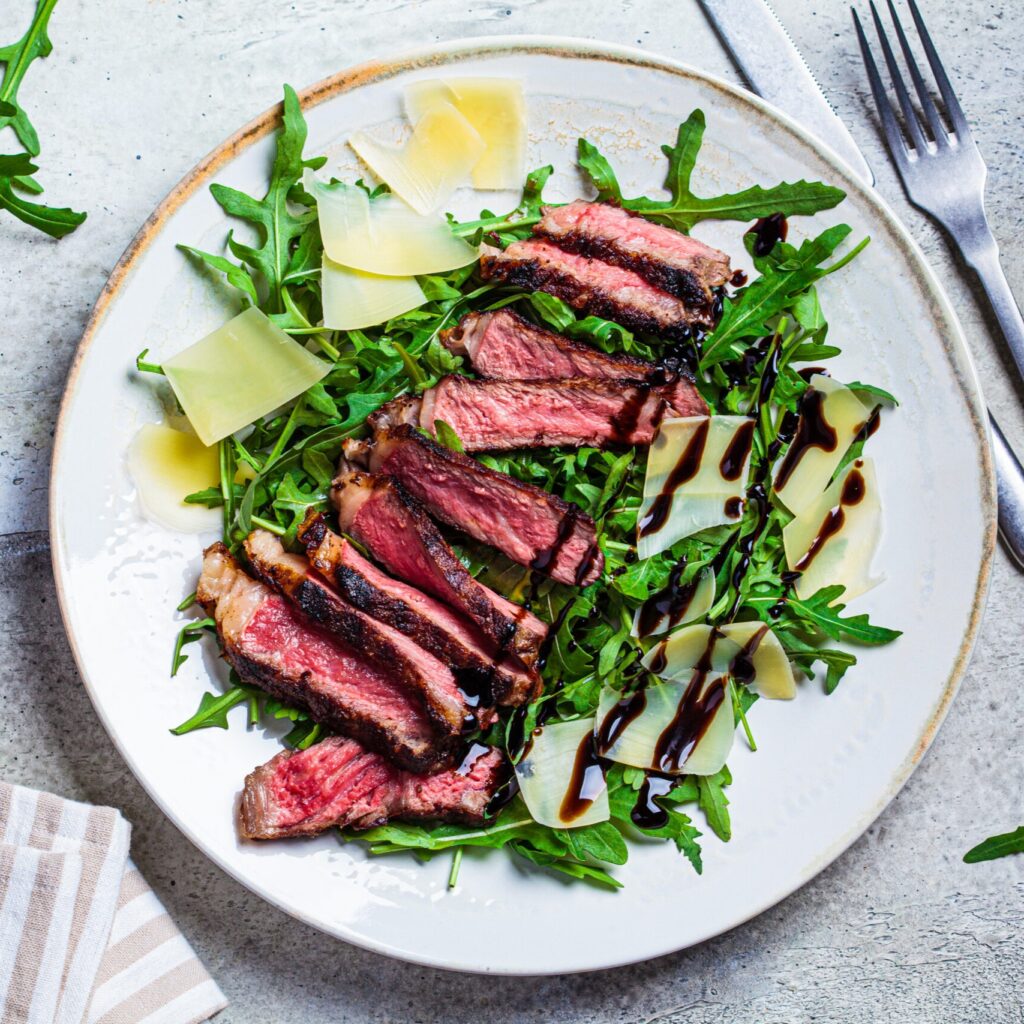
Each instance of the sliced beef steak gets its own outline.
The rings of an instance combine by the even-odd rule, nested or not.
[[[215,544],[206,550],[196,598],[216,623],[226,657],[244,682],[261,688],[284,701],[307,710],[316,721],[354,737],[411,770],[428,770],[448,762],[458,739],[457,733],[439,729],[426,709],[421,695],[356,651],[344,645],[308,621],[281,596],[246,574],[223,544]]]
[[[453,352],[467,357],[475,370],[482,376],[514,380],[585,378],[605,380],[633,380],[650,384],[669,404],[669,415],[683,417],[707,414],[707,406],[691,379],[625,353],[607,354],[582,342],[537,326],[507,308],[495,311],[467,314],[454,328],[442,333],[442,341]],[[397,422],[397,409],[390,414]]]
[[[405,771],[350,738],[330,737],[303,750],[284,750],[246,777],[240,806],[239,825],[243,839],[267,839],[313,835],[332,827],[369,828],[395,818],[444,820],[478,824],[484,820],[488,803],[507,777],[508,764],[497,749],[476,747],[459,767],[434,774],[415,774]]]
[[[423,696],[425,706],[442,729],[455,732],[476,721],[484,727],[494,720],[493,707],[479,705],[471,709],[460,689],[451,668],[400,632],[382,623],[345,601],[302,557],[286,552],[278,538],[264,530],[256,530],[245,540],[245,550],[253,571],[257,577],[287,597],[304,613],[349,647],[356,650]]]
[[[547,239],[565,251],[610,263],[634,272],[656,287],[681,299],[688,306],[706,310],[713,300],[711,289],[726,284],[731,275],[729,257],[724,253],[688,236],[612,205],[579,200],[563,206],[542,208],[542,217],[534,229],[534,235]]]
[[[565,584],[586,586],[598,578],[604,566],[593,520],[580,509],[546,491],[489,468],[470,457],[437,444],[412,427],[402,426],[380,431],[368,457],[371,470],[397,479],[436,519],[504,552],[511,560],[540,571]]]
[[[636,382],[579,379],[531,381],[475,380],[459,375],[449,375],[422,395],[420,417],[422,428],[432,431],[435,420],[443,420],[455,431],[467,451],[503,450],[532,447],[571,446],[650,445],[666,412],[666,401],[648,385]]]
[[[372,556],[391,573],[432,594],[471,619],[500,652],[514,655],[528,667],[535,662],[547,630],[546,626],[526,609],[508,601],[473,578],[462,564],[418,502],[394,479],[359,472],[343,471],[333,484],[331,494],[338,511],[341,529],[366,547]]]
[[[713,323],[712,309],[706,306],[691,308],[674,295],[654,286],[634,271],[565,251],[544,240],[532,238],[512,243],[505,251],[486,246],[482,247],[480,265],[484,278],[535,291],[545,291],[562,299],[578,310],[614,321],[632,330],[659,334],[672,339],[685,340],[691,336],[691,325],[709,326]]]
[[[533,700],[541,691],[540,677],[510,655],[500,655],[493,642],[486,639],[473,622],[436,599],[405,583],[389,576],[363,557],[348,540],[341,538],[330,529],[323,515],[312,510],[299,530],[300,540],[306,545],[309,560],[318,570],[331,579],[348,602],[404,634],[453,667],[459,686],[469,699],[485,706],[493,702],[504,705],[518,705]]]

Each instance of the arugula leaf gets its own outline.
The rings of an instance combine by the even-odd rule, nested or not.
[[[183,654],[182,650],[185,645],[200,640],[205,633],[216,626],[212,617],[186,623],[180,630],[177,636],[172,657],[171,677],[175,676],[182,665],[187,659],[187,655]]]
[[[0,81],[0,130],[10,125],[28,153],[35,157],[40,151],[39,139],[35,129],[18,100],[18,91],[26,72],[34,60],[48,56],[52,51],[52,43],[48,35],[48,24],[57,0],[39,0],[31,23],[23,36],[16,42],[0,48],[0,61],[5,65],[3,77]]]
[[[200,262],[225,275],[228,282],[242,292],[250,304],[258,306],[259,302],[256,285],[252,277],[245,267],[233,263],[225,257],[209,253],[187,245],[179,243],[177,247]]]
[[[170,731],[175,735],[180,736],[199,729],[212,727],[228,729],[227,713],[230,709],[248,699],[253,691],[246,687],[234,686],[220,695],[209,692],[203,694],[197,711],[188,719]]]
[[[843,190],[817,182],[798,181],[767,188],[753,186],[740,192],[711,198],[699,198],[691,190],[690,181],[703,140],[705,121],[703,112],[697,108],[679,127],[676,145],[661,147],[670,162],[665,184],[672,197],[668,200],[655,200],[645,197],[625,199],[609,163],[590,142],[582,138],[578,145],[578,163],[593,183],[600,199],[612,201],[649,219],[686,233],[699,221],[707,219],[748,221],[778,213],[785,215],[812,214],[838,205],[845,197]]]
[[[720,782],[713,776],[704,776],[697,779],[700,806],[705,815],[709,826],[722,841],[729,841],[731,837],[731,824],[728,809],[728,800],[724,793]]]
[[[1012,832],[996,835],[988,838],[968,851],[963,857],[964,863],[976,863],[1024,852],[1024,826],[1020,826]]]
[[[464,453],[465,449],[460,438],[454,429],[445,421],[437,418],[434,423],[436,439],[442,445],[460,453]]]
[[[38,169],[29,159],[40,153],[38,135],[18,97],[18,92],[28,68],[34,60],[48,56],[53,50],[48,34],[48,24],[57,0],[38,0],[34,16],[24,35],[16,42],[0,48],[0,61],[4,66],[3,76],[0,80],[0,131],[9,125],[27,153],[0,156],[0,209],[4,209],[23,222],[55,238],[60,238],[71,232],[87,218],[85,213],[31,202],[16,193],[16,189],[35,194],[43,192],[42,186],[32,177]]]
[[[295,91],[286,83],[284,90],[282,128],[277,137],[276,152],[266,196],[260,200],[218,182],[209,186],[212,195],[226,213],[246,221],[255,227],[259,236],[259,245],[252,246],[242,243],[229,232],[227,245],[235,257],[260,274],[268,290],[268,297],[264,311],[270,313],[285,313],[284,281],[292,262],[291,245],[316,219],[315,207],[296,212],[289,200],[289,193],[299,185],[305,168],[321,166],[325,158],[305,161],[302,156],[308,130]]]
[[[803,291],[816,281],[844,265],[862,249],[866,240],[832,266],[823,269],[821,265],[852,231],[848,225],[840,224],[827,229],[814,239],[805,240],[793,255],[778,265],[767,267],[759,278],[725,301],[722,317],[703,348],[701,367],[705,370],[725,360],[737,358],[741,355],[737,342],[749,337],[759,337],[771,333],[769,321],[785,311]]]
[[[837,602],[845,589],[841,584],[820,589],[811,598],[801,599],[791,595],[787,600],[787,610],[794,613],[829,637],[836,640],[849,640],[870,646],[884,645],[893,641],[902,635],[902,631],[871,625],[867,613],[843,618],[841,614],[846,606]]]

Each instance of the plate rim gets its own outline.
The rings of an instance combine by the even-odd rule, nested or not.
[[[983,530],[981,555],[967,628],[948,676],[912,751],[891,777],[879,800],[849,827],[835,843],[806,864],[793,884],[749,906],[702,939],[665,949],[656,956],[672,954],[738,927],[783,901],[814,878],[860,838],[904,786],[933,741],[958,690],[976,642],[990,586],[997,534],[996,486],[990,437],[980,379],[958,315],[918,243],[879,192],[865,184],[832,148],[780,109],[742,88],[690,64],[633,47],[597,40],[542,34],[469,37],[404,49],[390,59],[365,61],[348,67],[297,92],[303,111],[343,93],[422,67],[447,65],[487,54],[554,56],[569,59],[601,60],[669,73],[698,80],[776,120],[820,154],[844,180],[841,184],[862,194],[888,224],[930,295],[954,329],[938,339],[951,359],[954,378],[968,410],[981,457]],[[279,126],[283,103],[278,102],[249,121],[203,157],[164,197],[140,227],[113,268],[86,322],[66,379],[55,429],[48,486],[51,565],[63,625],[80,677],[105,731],[143,789],[160,810],[209,860],[255,895],[317,930],[376,953],[418,965],[465,973],[534,976],[612,969],[637,962],[643,956],[607,957],[602,962],[529,974],[500,965],[457,963],[395,947],[344,925],[332,927],[313,918],[245,878],[231,860],[211,852],[195,832],[173,813],[139,770],[110,723],[96,695],[70,622],[67,592],[69,566],[64,561],[58,497],[61,485],[62,446],[69,410],[77,390],[82,365],[112,305],[138,261],[156,239],[170,217],[221,168]]]

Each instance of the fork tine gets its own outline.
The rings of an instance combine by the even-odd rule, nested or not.
[[[888,0],[888,6],[892,22],[895,28],[902,52],[913,81],[924,114],[927,119],[936,143],[941,145],[949,140],[935,104],[921,74],[897,13],[893,0]]]
[[[884,86],[856,9],[851,8],[856,31],[872,93],[891,155],[901,172],[909,165],[909,158],[904,140]]]
[[[903,113],[905,123],[915,149],[919,152],[926,150],[927,144],[899,67],[886,35],[874,1],[870,0],[869,4],[875,28],[898,100]]]
[[[970,127],[927,30],[915,0],[908,0],[910,10],[927,57],[938,84],[941,94],[954,128],[954,133],[965,140],[972,140]]]

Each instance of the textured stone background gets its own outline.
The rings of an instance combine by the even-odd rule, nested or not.
[[[902,793],[862,840],[798,894],[744,927],[687,952],[600,975],[546,979],[478,979],[408,966],[332,941],[283,915],[219,872],[161,816],[116,754],[80,686],[55,605],[46,534],[46,479],[54,420],[68,365],[89,310],[120,253],[160,198],[199,158],[256,113],[279,100],[282,79],[303,86],[347,65],[425,42],[487,34],[576,32],[666,54],[735,80],[736,74],[692,1],[621,0],[615,4],[574,0],[419,0],[246,0],[105,0],[102,4],[61,0],[51,27],[56,54],[31,72],[22,97],[42,132],[44,180],[53,198],[90,211],[86,226],[57,246],[0,215],[0,572],[0,777],[118,808],[134,823],[134,856],[234,1004],[221,1020],[256,1022],[746,1022],[1024,1022],[1024,857],[968,867],[959,858],[976,840],[1024,820],[1024,759],[1020,757],[1023,581],[1000,552],[984,629],[960,695],[930,754]],[[1024,299],[1024,260],[1015,244],[1024,228],[1020,58],[1024,51],[1024,16],[1019,0],[924,0],[930,23],[990,166],[989,209],[1011,283]],[[835,0],[775,0],[775,7],[876,170],[879,189],[904,218],[943,278],[963,318],[990,402],[1022,451],[1021,390],[1006,381],[1005,361],[965,278],[936,229],[905,203],[872,126],[846,5]],[[30,0],[9,0],[0,7],[0,41],[14,39],[30,16]]]

